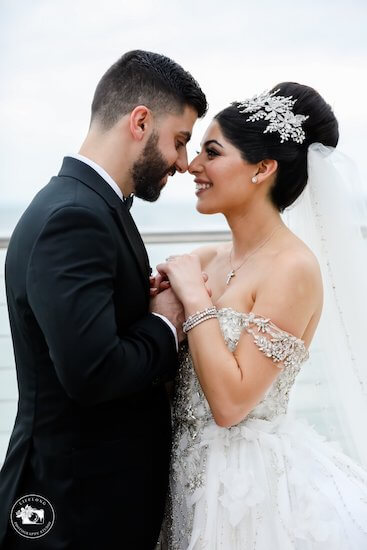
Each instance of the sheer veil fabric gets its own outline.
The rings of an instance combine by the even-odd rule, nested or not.
[[[339,431],[343,436],[344,449],[353,455],[363,466],[367,468],[367,438],[365,434],[365,420],[367,416],[367,326],[366,322],[367,300],[367,188],[363,189],[356,167],[347,156],[333,148],[314,143],[308,149],[308,183],[303,193],[293,206],[285,211],[284,220],[293,232],[303,240],[316,255],[320,263],[324,287],[324,304],[323,311],[312,348],[317,347],[320,352],[320,379],[326,381],[328,403],[314,404],[323,408],[330,407],[335,415],[334,422],[339,425]]]

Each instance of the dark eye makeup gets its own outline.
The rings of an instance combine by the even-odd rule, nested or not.
[[[205,146],[205,151],[208,157],[209,158],[213,158],[220,155],[220,153],[216,150],[212,148],[207,146],[206,148]],[[196,154],[199,155],[200,153],[200,151],[196,151]]]
[[[206,147],[206,151],[208,158],[213,158],[217,156],[219,156],[219,154],[216,150],[209,147]]]

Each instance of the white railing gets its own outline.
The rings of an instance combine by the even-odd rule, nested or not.
[[[230,239],[230,231],[220,230],[214,231],[172,231],[168,232],[150,231],[142,231],[141,234],[146,245],[162,244],[187,243],[225,242]],[[9,241],[9,237],[0,237],[0,249],[7,248]]]

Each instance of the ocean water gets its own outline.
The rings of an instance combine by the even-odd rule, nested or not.
[[[225,219],[221,214],[211,215],[205,215],[198,213],[195,207],[195,197],[191,200],[168,200],[163,197],[154,203],[148,203],[136,198],[131,210],[131,213],[137,225],[141,231],[166,231],[215,230],[227,228]],[[24,202],[14,203],[0,203],[0,237],[5,237],[10,235],[22,213],[26,208],[28,204]]]

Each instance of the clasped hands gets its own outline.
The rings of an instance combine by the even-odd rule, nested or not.
[[[150,311],[164,316],[176,327],[179,342],[183,341],[186,337],[182,329],[182,325],[187,315],[189,315],[192,308],[200,308],[201,303],[205,308],[212,295],[211,290],[207,284],[208,280],[208,275],[201,270],[200,259],[196,254],[186,254],[182,255],[171,256],[163,263],[157,265],[157,275],[150,277]]]

